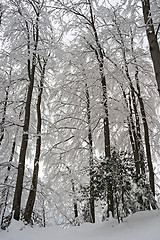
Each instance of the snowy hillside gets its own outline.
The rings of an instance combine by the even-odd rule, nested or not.
[[[20,222],[16,223],[18,222],[13,221],[12,225],[10,226],[8,231],[0,231],[0,240],[160,240],[160,211],[157,210],[155,211],[139,212],[125,219],[123,223],[119,224],[114,219],[110,219],[110,221],[99,224],[90,224],[88,223],[84,224],[80,227],[73,227],[69,229],[65,230],[57,226],[42,228],[35,227],[33,228],[25,226]]]

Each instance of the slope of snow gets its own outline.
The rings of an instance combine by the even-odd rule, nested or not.
[[[157,211],[152,211],[140,212],[133,215],[125,219],[123,223],[118,224],[116,220],[112,219],[111,218],[108,222],[104,222],[100,224],[94,224],[86,223],[79,227],[72,227],[69,229],[65,230],[57,226],[43,228],[24,226],[22,222],[13,221],[11,225],[7,231],[0,230],[0,240],[160,240],[160,210],[155,210]]]

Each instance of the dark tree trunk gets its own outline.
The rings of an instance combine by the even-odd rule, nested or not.
[[[4,103],[3,112],[2,120],[0,124],[1,125],[0,130],[1,131],[0,134],[1,134],[0,137],[0,147],[4,138],[4,134],[5,130],[4,132],[4,127],[6,116],[7,106],[8,100],[8,96],[9,92],[8,94],[9,88],[8,86],[5,91],[5,99]]]
[[[140,124],[139,115],[137,107],[135,92],[133,86],[131,82],[131,93],[132,99],[135,118],[136,134],[137,140],[136,138],[137,143],[137,147],[139,158],[140,174],[143,176],[145,176],[145,164],[144,159],[145,161],[144,152],[142,138],[141,133],[141,129]]]
[[[75,199],[75,186],[73,178],[72,180],[71,178],[72,190],[74,194],[73,206],[75,219],[78,217],[78,210],[77,201]]]
[[[108,106],[108,100],[107,93],[106,80],[104,74],[101,70],[101,66],[100,68],[101,78],[101,83],[103,91],[103,102],[105,114],[104,123],[104,134],[105,150],[105,154],[106,160],[108,157],[109,159],[111,155],[110,146],[110,134],[109,123]]]
[[[149,180],[151,189],[154,196],[155,196],[155,186],[153,165],[152,163],[151,154],[150,146],[149,135],[148,123],[147,123],[145,110],[144,108],[144,104],[141,96],[138,96],[140,105],[140,107],[142,118],[144,129],[145,144],[146,148],[147,160],[149,172]]]
[[[30,34],[28,24],[26,20],[26,25],[28,40],[28,70],[29,84],[28,88],[26,104],[25,109],[25,113],[23,131],[21,146],[18,167],[18,171],[16,185],[13,202],[13,212],[14,216],[13,216],[15,220],[19,220],[20,216],[21,197],[22,195],[23,183],[25,164],[25,160],[28,142],[28,136],[30,117],[30,112],[32,96],[33,89],[35,77],[36,59],[36,52],[38,44],[39,36],[38,21],[39,23],[39,13],[37,13],[37,16],[35,30],[34,35],[35,33],[35,40],[33,56],[32,61],[32,66],[31,68],[30,55]]]
[[[137,64],[136,58],[134,54],[133,41],[133,35],[132,37],[131,43],[132,47],[132,52],[134,60],[135,66],[135,77],[137,88],[137,95],[140,107],[140,108],[142,119],[144,131],[145,147],[146,151],[147,159],[149,174],[149,180],[151,189],[154,196],[155,196],[155,188],[154,173],[152,161],[151,154],[150,146],[149,131],[147,120],[146,116],[145,109],[142,97],[141,96],[141,91],[139,83],[139,70]]]
[[[136,177],[138,180],[138,176],[140,172],[139,159],[138,148],[137,143],[137,139],[135,131],[135,127],[132,115],[132,109],[130,101],[129,100],[129,104],[128,102],[126,94],[122,86],[121,87],[123,94],[124,100],[127,108],[129,112],[129,117],[128,115],[127,120],[129,135],[131,144],[134,158],[135,165],[136,171]]]
[[[127,79],[129,83],[130,91],[129,103],[130,115],[130,121],[133,134],[133,136],[135,144],[135,149],[136,157],[135,161],[137,177],[137,181],[139,178],[140,174],[145,175],[145,170],[144,153],[143,144],[142,140],[140,124],[139,117],[136,100],[135,90],[130,76],[129,69],[127,61],[125,46],[122,33],[120,28],[119,25],[116,20],[116,15],[114,21],[120,38],[121,48],[123,56],[124,65],[125,69],[125,74]],[[135,125],[134,122],[133,115],[133,111],[134,110],[135,120]],[[132,38],[131,40],[131,47],[132,45]],[[132,110],[132,108],[133,106],[133,110]]]
[[[15,151],[16,144],[16,140],[18,132],[18,127],[16,131],[16,132],[12,146],[11,154],[10,156],[8,165],[7,170],[7,174],[4,181],[4,188],[2,192],[2,195],[1,200],[2,204],[0,206],[0,215],[2,210],[1,226],[2,229],[4,229],[8,226],[10,222],[10,218],[9,217],[7,225],[6,227],[6,222],[4,225],[4,221],[6,209],[8,205],[8,199],[10,188],[11,187],[7,186],[10,174],[11,168],[11,163],[12,163]]]
[[[78,207],[76,197],[75,185],[74,180],[75,179],[71,178],[71,182],[72,190],[74,196],[73,199],[73,208],[75,220],[76,220],[76,219],[78,216]],[[70,176],[72,173],[71,169],[67,166],[65,167],[68,169]]]
[[[110,144],[110,131],[109,126],[108,107],[108,102],[107,91],[106,80],[104,72],[104,57],[103,50],[99,41],[98,34],[95,25],[91,2],[92,1],[88,0],[89,7],[90,13],[90,24],[93,31],[94,36],[96,45],[96,47],[93,47],[90,43],[90,47],[94,50],[99,66],[99,70],[101,79],[102,92],[103,96],[103,106],[105,114],[104,121],[104,140],[105,156],[106,160],[111,157]],[[108,218],[109,216],[109,212],[113,213],[112,214],[113,217],[114,215],[114,210],[113,191],[113,187],[111,182],[108,182]]]
[[[146,116],[143,100],[140,93],[139,83],[137,81],[138,95],[137,93],[140,106],[140,109],[142,117],[143,125],[144,129],[144,133],[145,143],[147,159],[149,174],[149,180],[151,189],[154,196],[155,196],[155,188],[154,173],[152,161],[151,154],[150,145],[149,134],[149,130]]]
[[[18,172],[17,177],[16,186],[13,203],[14,218],[15,220],[19,220],[20,214],[21,196],[22,194],[23,182],[24,173],[25,163],[25,159],[28,142],[28,132],[29,128],[30,112],[30,108],[32,95],[34,79],[34,77],[33,75],[29,86],[27,98],[25,112],[25,119],[24,123],[22,140],[20,152],[19,162],[18,167]]]
[[[93,153],[93,143],[92,136],[91,121],[91,117],[90,102],[90,98],[88,88],[87,82],[85,85],[86,100],[87,104],[87,114],[88,132],[89,150],[89,157],[90,175],[90,211],[91,219],[92,223],[95,223],[95,207],[94,200],[95,202],[94,195],[94,170]]]
[[[151,14],[150,3],[150,1],[148,0],[144,0],[142,1],[142,5],[143,11],[144,21],[146,25],[146,32],[150,49],[150,52],[154,68],[155,74],[156,79],[158,88],[159,96],[160,94],[160,51],[157,37],[157,33],[155,31]]]
[[[42,210],[43,222],[43,227],[46,227],[46,220],[45,207],[44,200],[43,202]]]
[[[0,5],[0,26],[2,22],[2,18],[4,11],[5,11],[3,6],[1,2]]]
[[[39,165],[39,161],[41,149],[41,128],[42,124],[41,113],[41,103],[43,90],[43,86],[45,71],[46,64],[47,62],[45,60],[43,67],[42,66],[39,58],[39,62],[41,70],[41,76],[39,89],[38,93],[37,106],[36,108],[37,112],[37,133],[36,148],[36,152],[34,162],[34,167],[32,179],[32,183],[29,194],[25,210],[24,214],[24,218],[27,223],[30,223],[34,205],[36,196],[37,187],[38,179]]]
[[[130,116],[131,130],[133,134],[134,143],[135,147],[135,157],[136,157],[135,161],[136,173],[137,181],[138,181],[140,174],[140,170],[139,155],[138,147],[137,136],[135,126],[133,118],[133,112],[131,102],[131,98],[129,95],[129,110]]]

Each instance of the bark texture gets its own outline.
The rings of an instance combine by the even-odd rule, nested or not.
[[[87,114],[88,132],[89,150],[89,157],[90,175],[90,211],[91,219],[92,223],[95,223],[95,209],[94,188],[94,170],[93,153],[93,141],[92,137],[91,120],[90,102],[90,99],[88,87],[86,82],[85,89],[86,96],[87,108]]]
[[[152,161],[151,152],[150,144],[149,131],[147,119],[145,108],[142,96],[141,95],[141,91],[139,81],[139,71],[136,58],[134,54],[133,39],[133,35],[131,39],[132,53],[135,65],[135,77],[137,90],[136,93],[137,95],[140,108],[141,115],[143,124],[144,132],[145,147],[147,159],[148,168],[149,172],[149,177],[150,187],[152,191],[154,197],[155,195],[155,186],[154,173]],[[151,206],[154,208],[157,208],[153,206]],[[132,32],[131,33],[132,35]]]
[[[23,182],[25,166],[25,160],[28,143],[28,139],[29,133],[28,134],[29,129],[30,117],[31,107],[31,103],[33,90],[35,77],[36,63],[36,51],[38,46],[39,34],[39,30],[38,26],[39,20],[39,13],[37,13],[36,24],[34,28],[33,29],[35,37],[34,49],[32,57],[32,62],[31,64],[30,55],[30,33],[28,25],[28,23],[26,20],[26,26],[28,42],[27,46],[28,48],[28,65],[27,63],[28,70],[29,84],[28,88],[26,104],[25,109],[25,113],[23,131],[21,146],[20,151],[19,161],[18,168],[18,172],[17,176],[16,185],[13,202],[13,217],[15,220],[19,220],[20,216],[21,196],[22,196]]]
[[[160,51],[157,37],[157,33],[155,31],[152,18],[150,4],[150,0],[144,0],[142,1],[142,5],[143,11],[144,21],[146,25],[146,32],[150,49],[150,52],[154,68],[155,76],[156,78],[159,95],[160,95]]]
[[[36,148],[36,152],[34,162],[34,167],[32,179],[32,182],[28,198],[24,214],[24,218],[27,223],[30,223],[31,221],[31,217],[33,210],[34,205],[36,197],[37,186],[38,182],[39,163],[39,162],[41,150],[41,128],[42,124],[41,113],[41,104],[43,89],[44,77],[45,73],[46,61],[44,63],[43,68],[40,61],[40,59],[39,58],[39,63],[41,70],[41,76],[39,89],[38,94],[37,104],[36,108],[37,112],[37,133]]]

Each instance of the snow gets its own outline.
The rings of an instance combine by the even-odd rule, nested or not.
[[[24,226],[25,225],[21,222],[12,221],[11,225],[7,231],[1,230],[0,233],[0,240],[61,240],[160,240],[160,209],[155,211],[149,211],[136,213],[129,217],[124,219],[123,223],[118,224],[115,219],[111,219],[107,222],[104,222],[100,224],[94,224],[86,223],[79,227],[72,227],[68,229],[62,229],[61,227],[57,226],[48,227],[44,228]]]

